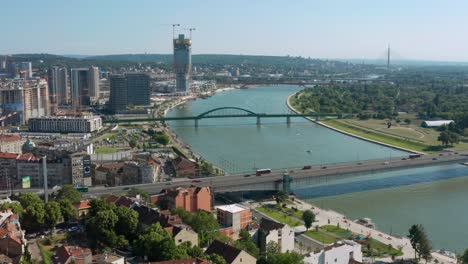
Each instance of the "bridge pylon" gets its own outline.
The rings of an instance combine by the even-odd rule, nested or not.
[[[291,124],[291,118],[292,117],[288,116],[287,117],[286,123],[289,125]]]
[[[258,126],[261,125],[261,121],[260,116],[257,116],[257,120],[256,123]]]
[[[194,121],[195,124],[194,124],[197,129],[198,127],[198,121],[200,120],[196,119]]]

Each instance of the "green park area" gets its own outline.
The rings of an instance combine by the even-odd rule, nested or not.
[[[37,244],[39,248],[43,261],[44,264],[48,264],[51,263],[52,257],[54,254],[55,250],[63,244],[66,244],[66,235],[64,234],[54,236],[43,239],[37,240]]]
[[[304,233],[307,236],[315,240],[325,244],[331,244],[341,239],[337,237],[327,233],[319,229],[318,231],[314,230],[309,230]]]
[[[303,225],[299,220],[293,218],[288,216],[285,214],[273,209],[262,206],[263,207],[257,207],[256,210],[265,214],[279,222],[286,224],[292,227]]]

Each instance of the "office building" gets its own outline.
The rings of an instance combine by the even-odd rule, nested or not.
[[[9,122],[12,124],[26,124],[30,118],[48,115],[49,111],[48,96],[48,87],[46,79],[33,79],[29,80],[17,79],[6,79],[1,81],[0,82],[0,104],[3,116],[11,114],[13,121]]]
[[[176,92],[186,92],[190,89],[189,82],[191,71],[191,39],[186,39],[184,34],[180,34],[177,39],[173,39],[174,49],[174,69],[176,77]]]
[[[95,100],[99,93],[99,71],[97,67],[92,67],[88,68],[72,68],[70,74],[70,89],[72,108],[74,112],[80,113],[85,106],[90,106],[91,102]]]
[[[50,105],[54,113],[59,105],[65,105],[69,103],[69,95],[68,82],[67,69],[63,67],[56,67],[56,66],[49,69],[48,73],[49,95],[49,99]]]
[[[131,105],[136,106],[146,105],[150,105],[150,88],[149,77],[147,74],[139,73],[128,73],[124,75],[114,75],[110,76],[110,87],[109,110],[114,113],[123,113],[127,111],[127,107]]]
[[[43,117],[33,118],[29,119],[29,131],[31,132],[66,133],[89,133],[100,130],[102,127],[102,119],[98,116],[71,117],[69,116],[51,116],[47,117]]]
[[[32,78],[33,76],[32,67],[32,63],[30,62],[21,62],[20,67],[22,72],[24,73],[26,78]]]

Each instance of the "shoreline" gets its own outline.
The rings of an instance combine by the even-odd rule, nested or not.
[[[307,119],[319,125],[324,127],[349,136],[362,140],[372,143],[387,147],[394,149],[403,151],[415,154],[427,154],[423,152],[422,152],[397,146],[379,141],[378,141],[360,136],[334,127],[313,119],[309,117],[304,117]],[[292,94],[287,98],[286,103],[287,107],[292,111],[298,114],[301,114],[301,112],[294,108],[290,103],[290,98],[296,94],[299,92],[297,92]]]

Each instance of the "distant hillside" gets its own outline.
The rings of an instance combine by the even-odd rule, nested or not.
[[[241,55],[206,54],[199,54],[195,55],[192,55],[192,63],[197,64],[230,64],[234,65],[241,64],[276,65],[285,64],[301,64],[320,60],[308,59],[300,57],[276,56]],[[144,62],[172,63],[173,55],[171,54],[122,54],[120,55],[109,55],[88,57],[85,59],[116,61],[124,61],[146,63]]]

